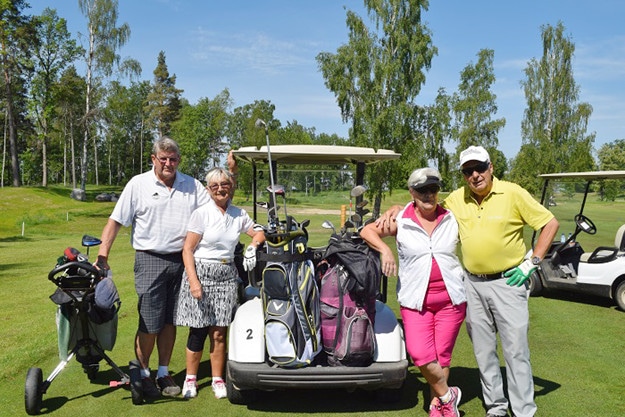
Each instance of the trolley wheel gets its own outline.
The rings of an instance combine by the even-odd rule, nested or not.
[[[87,375],[87,376],[90,381],[94,381],[96,378],[99,371],[99,364],[91,364],[89,365],[84,365],[83,367],[84,371]]]
[[[43,376],[41,368],[30,368],[27,373],[25,384],[25,408],[28,415],[38,415],[40,412],[42,404],[43,390]]]
[[[143,390],[140,369],[140,365],[137,360],[133,360],[129,362],[129,374],[131,395],[132,403],[135,405],[139,405],[143,404],[144,400]]]

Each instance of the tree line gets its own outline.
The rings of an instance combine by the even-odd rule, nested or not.
[[[153,140],[166,134],[179,142],[183,154],[180,170],[200,179],[209,168],[220,164],[229,149],[252,145],[263,146],[265,133],[254,126],[259,117],[269,125],[271,144],[335,144],[391,149],[402,154],[400,161],[373,165],[366,175],[376,214],[386,190],[405,186],[405,179],[416,166],[436,166],[444,176],[448,190],[461,183],[456,160],[460,151],[470,145],[482,145],[490,151],[498,178],[514,180],[535,193],[539,191],[538,173],[621,168],[625,163],[625,140],[616,140],[601,147],[593,157],[595,134],[586,130],[593,106],[579,101],[579,87],[575,82],[572,66],[575,47],[562,22],[541,27],[542,56],[529,60],[520,81],[527,103],[522,120],[520,152],[509,161],[499,149],[498,134],[505,125],[505,118],[497,118],[496,96],[493,92],[495,50],[489,49],[476,50],[476,61],[468,63],[459,75],[457,90],[449,93],[441,86],[433,103],[421,106],[415,103],[438,50],[423,18],[428,8],[428,0],[364,0],[368,20],[346,9],[347,41],[333,52],[320,51],[315,60],[328,88],[335,95],[343,120],[350,125],[348,138],[316,132],[315,127],[305,127],[294,121],[281,122],[274,117],[275,106],[265,98],[235,108],[228,89],[190,104],[184,97],[184,91],[176,87],[176,76],[168,71],[165,51],[160,51],[150,80],[141,80],[141,67],[135,59],[122,59],[119,53],[132,34],[128,24],[118,22],[118,0],[77,0],[78,6],[85,19],[86,34],[80,42],[67,31],[66,20],[49,7],[39,16],[28,15],[28,4],[23,0],[0,3],[0,67],[2,71],[0,106],[4,130],[1,186],[64,184],[84,190],[88,184],[124,185],[132,176],[146,170]],[[308,166],[305,171],[286,174],[293,189],[308,190],[312,182],[312,190],[346,187],[350,184],[342,169]],[[239,185],[248,191],[251,187],[249,167],[242,167]],[[623,190],[606,187],[604,195],[612,199]],[[83,75],[78,72],[77,64],[86,69]]]

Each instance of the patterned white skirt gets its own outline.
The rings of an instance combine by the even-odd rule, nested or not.
[[[234,312],[237,306],[237,270],[234,264],[210,263],[196,260],[196,269],[203,291],[201,301],[192,297],[186,271],[183,276],[177,305],[174,312],[174,324],[178,326],[185,326],[199,328],[210,326],[229,326],[233,317]]]

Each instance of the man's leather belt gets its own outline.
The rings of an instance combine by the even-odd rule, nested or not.
[[[503,278],[503,273],[506,271],[502,271],[502,272],[490,274],[476,274],[469,272],[472,275],[478,278],[486,280],[493,280]]]

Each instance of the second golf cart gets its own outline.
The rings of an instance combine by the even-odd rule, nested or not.
[[[585,183],[583,196],[579,210],[573,217],[575,230],[567,236],[563,233],[560,241],[553,242],[539,269],[530,277],[530,295],[540,295],[544,289],[551,290],[563,290],[594,295],[614,300],[620,309],[625,311],[625,218],[621,215],[617,225],[608,226],[608,222],[604,220],[601,224],[615,229],[607,235],[615,237],[609,244],[594,247],[589,250],[582,247],[577,238],[580,233],[595,235],[598,229],[594,221],[584,214],[587,198],[591,190],[591,183],[602,180],[625,180],[625,171],[594,171],[592,172],[576,172],[545,174],[541,175],[544,181],[541,203],[553,210],[563,205],[556,205],[552,194],[563,190],[561,183],[565,181],[570,183],[574,181]],[[557,180],[559,185],[555,186]]]

